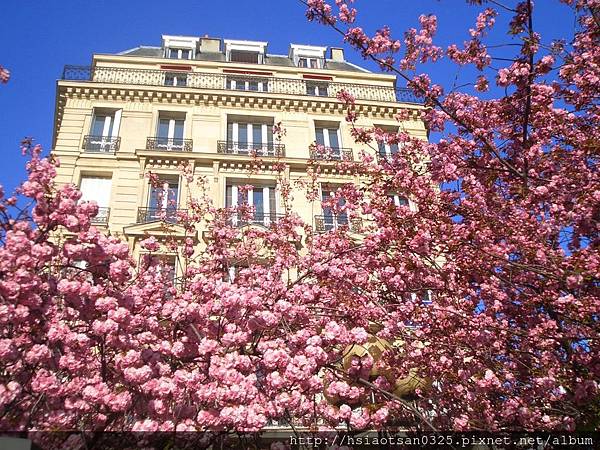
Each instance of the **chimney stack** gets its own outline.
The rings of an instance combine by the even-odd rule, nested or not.
[[[221,38],[211,38],[206,35],[200,39],[200,53],[219,53],[221,50]]]
[[[341,48],[337,48],[333,47],[331,48],[330,49],[330,59],[334,61],[338,61],[341,62],[345,61],[344,56],[344,50]]]

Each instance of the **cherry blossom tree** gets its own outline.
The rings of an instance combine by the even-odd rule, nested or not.
[[[291,196],[303,195],[312,202],[322,162],[310,161],[306,178],[294,184],[285,178],[285,161],[275,164],[286,216],[264,227],[239,226],[252,218],[251,207],[219,208],[211,202],[205,181],[183,165],[182,174],[195,196],[187,198],[187,212],[177,216],[178,232],[165,220],[166,238],[149,237],[142,242],[147,257],[135,262],[127,244],[90,226],[98,205],[84,202],[75,186],[54,183],[58,160],[41,157],[41,148],[25,141],[28,177],[14,196],[0,197],[0,430],[75,430],[65,445],[78,446],[89,431],[211,431],[201,439],[232,433],[251,437],[272,423],[286,423],[295,430],[344,426],[351,431],[400,427],[412,430],[596,430],[598,418],[598,316],[600,184],[598,178],[598,1],[568,1],[580,27],[572,42],[547,46],[533,28],[534,5],[527,1],[482,10],[467,42],[443,50],[434,44],[436,18],[422,15],[419,30],[407,30],[401,43],[386,27],[371,37],[355,24],[358,16],[349,1],[307,0],[307,17],[337,29],[361,54],[400,76],[424,100],[423,121],[442,137],[431,143],[400,133],[358,127],[354,98],[346,92],[339,92],[357,143],[365,149],[383,143],[400,145],[394,157],[376,158],[364,151],[360,162],[339,162],[340,168],[361,178],[360,185],[345,185],[325,204],[336,214],[347,214],[349,224],[320,235],[291,211]],[[499,98],[481,98],[471,92],[446,91],[415,69],[443,58],[480,70],[472,89],[503,88]],[[523,44],[507,67],[496,68],[483,38],[498,14],[511,14],[510,31]],[[175,281],[157,257],[166,250],[177,252],[185,272]],[[199,229],[206,230],[202,246],[195,238]],[[236,267],[235,280],[228,277],[230,266]],[[275,133],[284,140],[284,131],[277,125]],[[394,204],[393,195],[408,199]]]
[[[382,332],[390,339],[410,339],[408,347],[398,355],[398,364],[417,369],[424,378],[436,381],[417,403],[440,427],[464,430],[537,429],[596,429],[598,421],[598,308],[599,280],[598,229],[600,189],[598,170],[599,3],[595,1],[561,1],[571,7],[579,27],[571,42],[545,42],[534,28],[534,2],[469,1],[477,6],[486,3],[464,43],[443,49],[435,44],[436,16],[420,16],[420,29],[409,29],[397,40],[386,26],[370,36],[356,24],[357,12],[350,1],[336,0],[334,5],[321,0],[307,0],[307,18],[336,29],[347,43],[385,70],[397,75],[425,102],[422,117],[429,130],[441,136],[432,143],[420,141],[403,132],[391,134],[357,127],[352,96],[343,95],[357,142],[375,146],[380,143],[400,144],[396,156],[374,163],[368,155],[362,159],[372,182],[356,206],[373,215],[374,225],[362,246],[368,249],[369,273],[379,281],[379,304],[389,318]],[[470,66],[480,73],[465,88],[446,90],[418,69],[424,64],[434,67],[443,57],[460,66]],[[519,51],[510,58],[495,58],[484,39],[499,14],[510,15],[509,30]],[[404,193],[415,206],[415,210],[391,206],[385,194]],[[425,288],[433,294],[433,303],[425,307],[414,301]],[[398,324],[419,323],[409,334]],[[478,94],[493,88],[498,97]]]

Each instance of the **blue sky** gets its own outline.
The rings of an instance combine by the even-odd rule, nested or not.
[[[340,46],[340,37],[331,29],[305,21],[303,4],[296,0],[222,0],[218,2],[180,0],[174,3],[152,0],[98,0],[92,1],[70,0],[49,1],[39,0],[2,0],[3,23],[0,29],[0,40],[3,44],[0,54],[0,64],[11,71],[11,81],[6,85],[0,85],[0,147],[6,158],[0,169],[0,182],[8,193],[24,178],[24,159],[20,156],[19,143],[24,136],[31,136],[48,151],[51,145],[55,97],[55,85],[65,64],[89,65],[93,53],[114,53],[140,45],[160,45],[161,34],[174,34],[268,41],[270,53],[287,54],[289,43]],[[436,13],[439,20],[439,44],[465,40],[467,30],[474,22],[478,10],[459,0],[356,0],[360,24],[371,32],[383,25],[389,25],[398,37],[405,28],[416,25],[419,14]],[[572,35],[574,24],[568,9],[554,1],[540,0],[535,23],[544,35],[567,38]],[[443,85],[452,86],[457,75],[456,69],[442,64],[432,74],[432,78]],[[361,57],[346,48],[346,59],[375,71],[376,67],[363,61]],[[504,42],[508,37],[498,34],[492,36],[495,42]],[[462,76],[469,72],[463,70],[458,74]]]

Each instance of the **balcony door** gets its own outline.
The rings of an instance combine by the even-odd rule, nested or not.
[[[275,154],[273,142],[273,134],[272,125],[264,123],[260,123],[238,122],[234,121],[227,124],[227,149],[228,153],[241,154],[247,154],[251,151],[255,151],[260,156],[271,156]]]
[[[397,154],[399,150],[398,143],[392,144],[385,143],[381,141],[378,145],[379,149],[379,156],[385,158],[390,158]]]
[[[227,183],[226,188],[226,207],[230,208],[245,204],[253,206],[254,210],[249,222],[259,225],[268,226],[277,219],[277,211],[275,185],[265,185],[255,186],[246,192],[239,188],[247,183]],[[234,214],[234,225],[247,223],[248,219],[239,214]]]
[[[317,144],[324,146],[327,153],[333,158],[337,159],[341,159],[340,132],[339,128],[327,127],[323,127],[317,126],[315,129],[316,140]],[[322,157],[326,155],[318,155]]]
[[[348,225],[348,217],[346,212],[343,212],[335,214],[333,210],[334,209],[329,206],[322,205],[323,216],[323,220],[326,232],[327,231],[334,229],[341,225]],[[326,188],[322,188],[322,198],[321,196],[323,202],[328,201],[333,197],[336,189],[324,187]],[[339,198],[337,202],[338,208],[344,206],[346,202],[344,198]]]
[[[108,221],[112,181],[110,177],[101,177],[85,176],[81,178],[80,189],[82,195],[80,201],[83,202],[95,202],[98,206],[98,212],[92,221],[95,223],[107,223]]]
[[[149,191],[148,209],[146,215],[146,221],[163,220],[170,222],[176,221],[176,214],[179,197],[179,179],[174,177],[169,179],[164,180],[163,184],[159,186],[150,186]]]
[[[117,137],[118,138],[122,109],[110,111],[100,110],[95,111],[92,121],[92,124],[86,150],[90,151],[107,152],[115,152],[114,144]]]
[[[159,118],[157,133],[157,148],[169,151],[174,150],[182,150],[184,146],[184,129],[185,121],[184,119],[180,119],[164,117]]]

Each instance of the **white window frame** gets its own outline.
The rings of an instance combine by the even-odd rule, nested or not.
[[[268,80],[250,79],[246,80],[242,79],[245,77],[229,76],[226,80],[227,86],[225,87],[229,90],[235,90],[251,92],[268,92]],[[250,90],[249,86],[251,81],[257,81],[257,91]],[[238,89],[238,84],[240,84],[243,83],[243,89]]]
[[[92,120],[91,129],[93,130],[95,121],[98,116],[106,117],[103,128],[102,135],[98,136],[90,135],[94,138],[101,138],[98,140],[90,140],[91,144],[99,145],[102,152],[109,152],[113,151],[113,139],[118,137],[122,113],[122,109],[110,110],[104,110],[100,108],[98,109],[94,109]],[[112,125],[112,131],[111,128],[111,123]]]
[[[329,87],[328,83],[324,82],[306,81],[306,91],[307,95],[309,95],[317,97],[328,97]],[[313,93],[309,93],[309,88],[314,86],[315,90],[314,95]]]
[[[108,218],[108,213],[111,203],[112,185],[112,175],[97,176],[85,174],[81,176],[79,184],[79,189],[83,195],[78,202],[86,202],[95,201],[99,209],[98,213],[95,217],[95,223],[105,223]],[[90,180],[91,186],[86,189],[85,184],[88,184],[83,180]],[[107,217],[103,220],[100,220],[104,217]],[[95,183],[91,180],[96,180]]]
[[[178,87],[178,86],[182,87],[186,87],[187,83],[188,73],[186,72],[166,72],[163,85],[167,86]],[[173,78],[173,84],[167,84],[167,78]]]
[[[317,140],[317,136],[316,129],[323,129],[323,145],[325,149],[330,151],[332,155],[339,159],[343,159],[342,150],[343,146],[341,138],[341,131],[339,126],[335,129],[324,126],[316,125],[315,123],[315,143]],[[334,129],[337,135],[338,147],[332,148],[330,145],[330,133],[334,131]],[[335,154],[331,151],[335,149],[338,151],[338,154],[333,155]]]
[[[156,135],[158,139],[164,136],[159,136],[160,120],[169,120],[169,124],[167,136],[167,144],[163,145],[157,142],[157,147],[160,148],[164,147],[169,151],[173,149],[183,149],[184,145],[185,135],[185,118],[179,118],[160,116],[160,114],[158,119]],[[183,127],[184,133],[182,139],[182,144],[178,145],[174,143],[174,135],[175,125],[176,121],[183,121]]]
[[[175,181],[175,178],[174,178],[164,180],[162,188],[163,194],[161,199],[161,203],[160,208],[164,209],[166,210],[169,206],[170,199],[168,197],[170,185],[169,182],[171,181]],[[175,209],[178,209],[181,192],[181,179],[179,176],[177,179],[177,194],[174,205]],[[148,184],[148,199],[147,203],[149,209],[152,201],[152,192],[154,188],[152,184]]]
[[[252,41],[238,40],[230,40],[226,39],[223,41],[225,47],[226,61],[241,64],[250,64],[233,61],[231,61],[231,51],[253,52],[258,53],[257,64],[264,64],[265,61],[267,42]]]
[[[331,194],[336,192],[342,187],[325,183],[321,183],[319,187],[319,196],[321,204],[321,215],[325,218],[326,214],[322,203],[323,201],[323,195],[326,191],[329,195],[327,196],[332,197]],[[332,211],[331,215],[332,217],[332,226],[331,230],[324,229],[326,231],[337,230],[341,226],[350,226],[350,220],[348,212],[344,212],[346,219],[346,223],[339,223],[338,219],[340,215],[336,214]],[[328,225],[323,221],[325,227]]]
[[[233,143],[232,148],[234,154],[239,154],[240,150],[245,154],[251,151],[254,143],[253,138],[254,140],[253,125],[261,125],[261,141],[260,143],[263,147],[262,152],[265,153],[265,148],[268,152],[268,147],[269,143],[268,138],[268,129],[269,125],[265,123],[261,124],[259,123],[241,122],[229,121],[232,125],[232,134],[231,138]],[[245,125],[247,128],[247,140],[245,141],[247,144],[247,148],[240,149],[238,144],[240,143],[239,138],[239,129]]]
[[[314,56],[300,55],[298,55],[297,60],[296,66],[300,68],[316,69],[320,69],[322,68],[322,64],[323,58]],[[305,66],[301,66],[299,62],[303,60],[305,60],[307,65]],[[315,61],[315,67],[312,67],[311,61]]]
[[[266,227],[269,227],[271,223],[270,217],[271,211],[270,206],[270,190],[273,190],[275,199],[275,209],[274,213],[276,214],[279,209],[279,202],[277,194],[277,186],[275,181],[275,184],[262,186],[258,185],[247,191],[247,205],[255,206],[253,201],[254,199],[254,189],[261,189],[263,193],[263,220],[262,224]],[[234,181],[226,181],[225,186],[225,193],[224,197],[226,201],[227,193],[226,195],[227,186],[231,186],[231,203],[230,207],[234,208],[238,206],[239,192],[239,188],[242,183]],[[234,215],[232,221],[235,227],[237,223],[238,220],[237,215]],[[226,203],[225,207],[228,207]]]
[[[189,48],[168,47],[167,50],[167,59],[172,59],[189,60],[193,59],[193,50]],[[183,51],[189,51],[188,56],[187,58],[183,58]],[[173,58],[172,56],[173,52],[177,52],[177,58]]]

